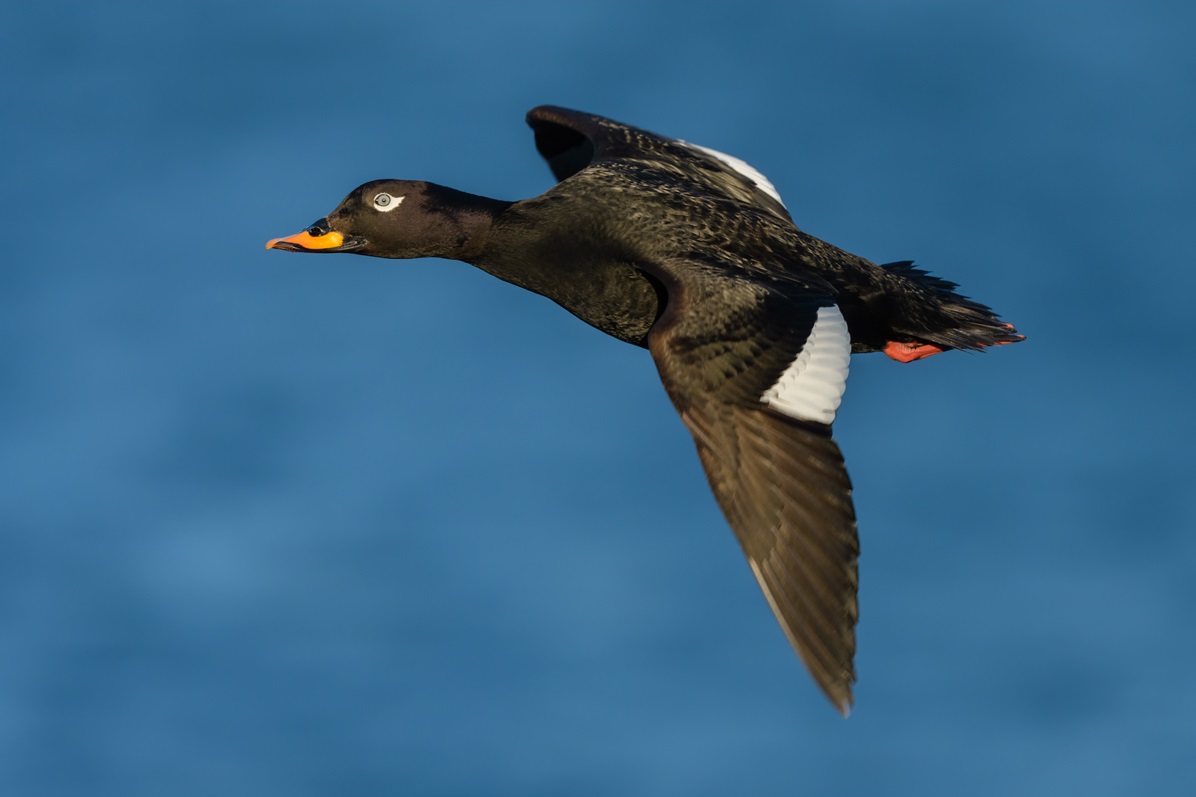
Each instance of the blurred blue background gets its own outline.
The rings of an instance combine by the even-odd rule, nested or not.
[[[9,5],[1,33],[4,169],[0,333],[0,793],[7,795],[782,795],[1190,795],[1196,745],[1196,498],[1193,494],[1192,336],[1196,19],[1190,3],[980,3],[851,1],[839,3],[232,3]],[[1014,321],[1030,341],[978,357],[953,353],[904,367],[877,355],[857,359],[836,430],[855,483],[863,550],[856,712],[840,720],[788,649],[708,491],[689,438],[663,394],[648,354],[598,334],[550,303],[458,263],[299,257],[263,250],[265,239],[302,230],[360,182],[381,177],[424,179],[507,200],[536,195],[552,184],[521,117],[540,102],[585,109],[741,156],[773,179],[802,229],[878,262],[912,258]]]

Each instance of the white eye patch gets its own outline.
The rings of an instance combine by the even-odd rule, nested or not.
[[[403,202],[404,196],[394,197],[387,193],[380,193],[373,199],[373,206],[375,210],[382,212],[390,212],[399,206]]]

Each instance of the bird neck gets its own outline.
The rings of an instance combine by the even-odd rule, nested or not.
[[[431,212],[442,219],[438,234],[429,237],[434,239],[432,249],[427,255],[463,261],[474,265],[484,255],[497,220],[512,203],[471,194],[442,186],[429,184],[434,199],[430,204]]]
[[[559,254],[554,248],[546,249],[543,230],[544,224],[537,224],[535,218],[523,212],[527,201],[509,202],[463,194],[458,202],[460,221],[468,236],[453,258],[464,261],[504,281],[546,296],[548,286],[552,284],[550,276]]]

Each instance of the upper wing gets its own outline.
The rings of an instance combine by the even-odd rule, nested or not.
[[[684,285],[665,276],[670,302],[649,336],[649,347],[667,391],[694,438],[711,487],[785,633],[825,694],[845,714],[850,706],[854,669],[858,544],[850,481],[830,428],[845,385],[851,341],[844,320],[830,297],[786,286],[770,287],[711,274],[698,278],[688,271]]]
[[[539,106],[528,113],[527,120],[534,132],[537,149],[547,162],[557,180],[565,180],[593,163],[623,160],[650,165],[666,173],[671,181],[683,180],[700,189],[757,207],[791,223],[791,219],[773,185],[759,172],[741,160],[710,149],[669,138],[598,116],[553,106]]]

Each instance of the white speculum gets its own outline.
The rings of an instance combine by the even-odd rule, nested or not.
[[[773,409],[795,419],[828,424],[832,423],[842,399],[848,374],[851,349],[850,333],[841,313],[836,306],[818,308],[816,321],[802,349],[792,363],[781,375],[775,384],[761,396],[761,401]]]
[[[784,203],[774,185],[759,171],[741,159],[709,148],[687,142],[681,142],[688,146],[700,151],[722,162],[732,169],[736,171],[753,183],[762,191],[773,198],[784,207]]]

